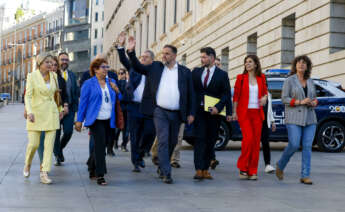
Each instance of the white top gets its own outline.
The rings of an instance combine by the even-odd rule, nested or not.
[[[102,104],[97,117],[98,120],[105,120],[110,119],[111,115],[112,106],[111,103],[111,99],[108,87],[105,84],[105,88],[102,88],[101,86],[102,96]],[[107,98],[107,103],[106,101]]]
[[[134,95],[133,100],[134,102],[138,102],[140,103],[142,101],[143,93],[145,85],[145,79],[146,79],[144,75],[142,75],[141,80],[139,84],[133,93],[133,97]]]
[[[179,104],[180,98],[180,93],[178,87],[178,64],[176,63],[172,69],[169,69],[166,65],[163,70],[162,74],[156,97],[157,105],[165,109],[172,110],[179,110],[180,106]]]
[[[208,86],[210,82],[215,71],[216,66],[214,65],[210,68],[210,72],[209,77],[207,82],[207,86]],[[204,85],[204,80],[207,74],[207,69],[208,69],[206,66],[202,74],[201,79],[202,85]]]
[[[267,118],[267,122],[268,128],[271,128],[271,123],[274,122],[275,122],[275,121],[272,108],[272,98],[270,93],[268,91],[268,102],[267,100],[268,107]]]
[[[50,82],[46,83],[47,88],[50,89],[51,87],[50,83],[48,83]]]
[[[248,108],[253,109],[258,109],[259,107],[258,89],[258,85],[257,84],[255,85],[251,85],[249,82],[249,99]]]

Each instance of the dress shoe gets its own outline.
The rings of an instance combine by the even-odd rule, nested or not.
[[[279,180],[283,180],[284,176],[284,172],[280,169],[278,165],[276,165],[276,172],[275,172],[277,177]]]
[[[158,166],[157,173],[159,178],[162,179],[164,178],[164,176],[162,172]]]
[[[23,176],[27,178],[30,176],[30,166],[24,166],[23,172]]]
[[[209,172],[207,171],[209,170],[203,170],[203,174],[202,172],[203,176],[203,180],[204,179],[212,180],[213,178]]]
[[[210,164],[211,169],[215,170],[218,165],[219,165],[219,161],[217,160],[212,160]]]
[[[164,176],[163,178],[163,182],[167,184],[172,184],[173,182],[173,180],[169,174],[168,176]]]
[[[308,178],[302,178],[301,177],[300,182],[304,184],[311,185],[313,184],[311,179],[307,177]]]
[[[51,184],[52,182],[52,180],[48,177],[48,173],[44,171],[40,172],[40,182],[44,184]]]
[[[173,168],[180,168],[181,167],[179,163],[177,162],[172,162],[171,165]]]
[[[142,159],[139,163],[139,165],[141,168],[145,168],[145,161]]]
[[[61,150],[60,162],[65,162],[65,159],[63,154]]]
[[[196,173],[193,178],[196,180],[202,180],[203,178],[203,172],[201,170],[197,170]]]
[[[248,173],[243,171],[240,171],[239,176],[240,179],[243,180],[248,180]]]
[[[57,166],[61,166],[61,162],[59,157],[55,157],[55,161],[54,165]]]
[[[248,176],[248,180],[258,180],[258,177],[255,173],[254,175],[250,175]]]
[[[159,165],[159,162],[158,157],[154,157],[153,155],[152,159],[152,163],[157,166]]]
[[[132,171],[132,172],[136,172],[137,173],[141,172],[140,168],[137,166],[135,166],[133,170]]]
[[[108,152],[107,150],[107,155],[111,157],[114,157],[115,155],[114,151],[110,150]]]

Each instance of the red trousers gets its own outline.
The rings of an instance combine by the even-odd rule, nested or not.
[[[241,145],[241,154],[237,162],[237,166],[240,170],[248,173],[248,175],[256,175],[258,167],[259,160],[260,146],[261,133],[262,125],[263,121],[260,115],[260,109],[248,109],[247,113],[245,118],[239,120],[239,123],[243,137]]]

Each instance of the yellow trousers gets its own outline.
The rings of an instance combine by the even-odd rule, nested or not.
[[[52,156],[55,138],[56,133],[56,129],[52,131],[46,131],[45,133],[44,148],[42,166],[42,171],[49,172],[51,169],[52,160]],[[36,151],[38,149],[40,142],[41,131],[28,131],[28,137],[29,141],[27,145],[25,161],[25,165],[27,166],[31,166],[32,161]]]

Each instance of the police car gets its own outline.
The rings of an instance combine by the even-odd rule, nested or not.
[[[313,79],[316,88],[318,103],[318,105],[315,109],[318,121],[314,144],[317,144],[321,151],[334,152],[338,152],[342,151],[345,145],[345,93],[340,84],[320,79]],[[271,132],[270,137],[270,141],[288,141],[287,132],[284,121],[285,117],[284,109],[284,105],[281,101],[281,93],[284,81],[288,75],[289,70],[283,69],[272,69],[266,71],[265,74],[267,78],[268,87],[269,91],[272,95],[272,102],[273,112],[277,129],[275,132]],[[234,122],[228,123],[223,119],[219,131],[219,136],[215,148],[217,150],[223,150],[227,145],[229,141],[242,141],[242,136],[238,122]],[[192,137],[187,126],[185,133],[185,140],[189,143],[193,143]]]

